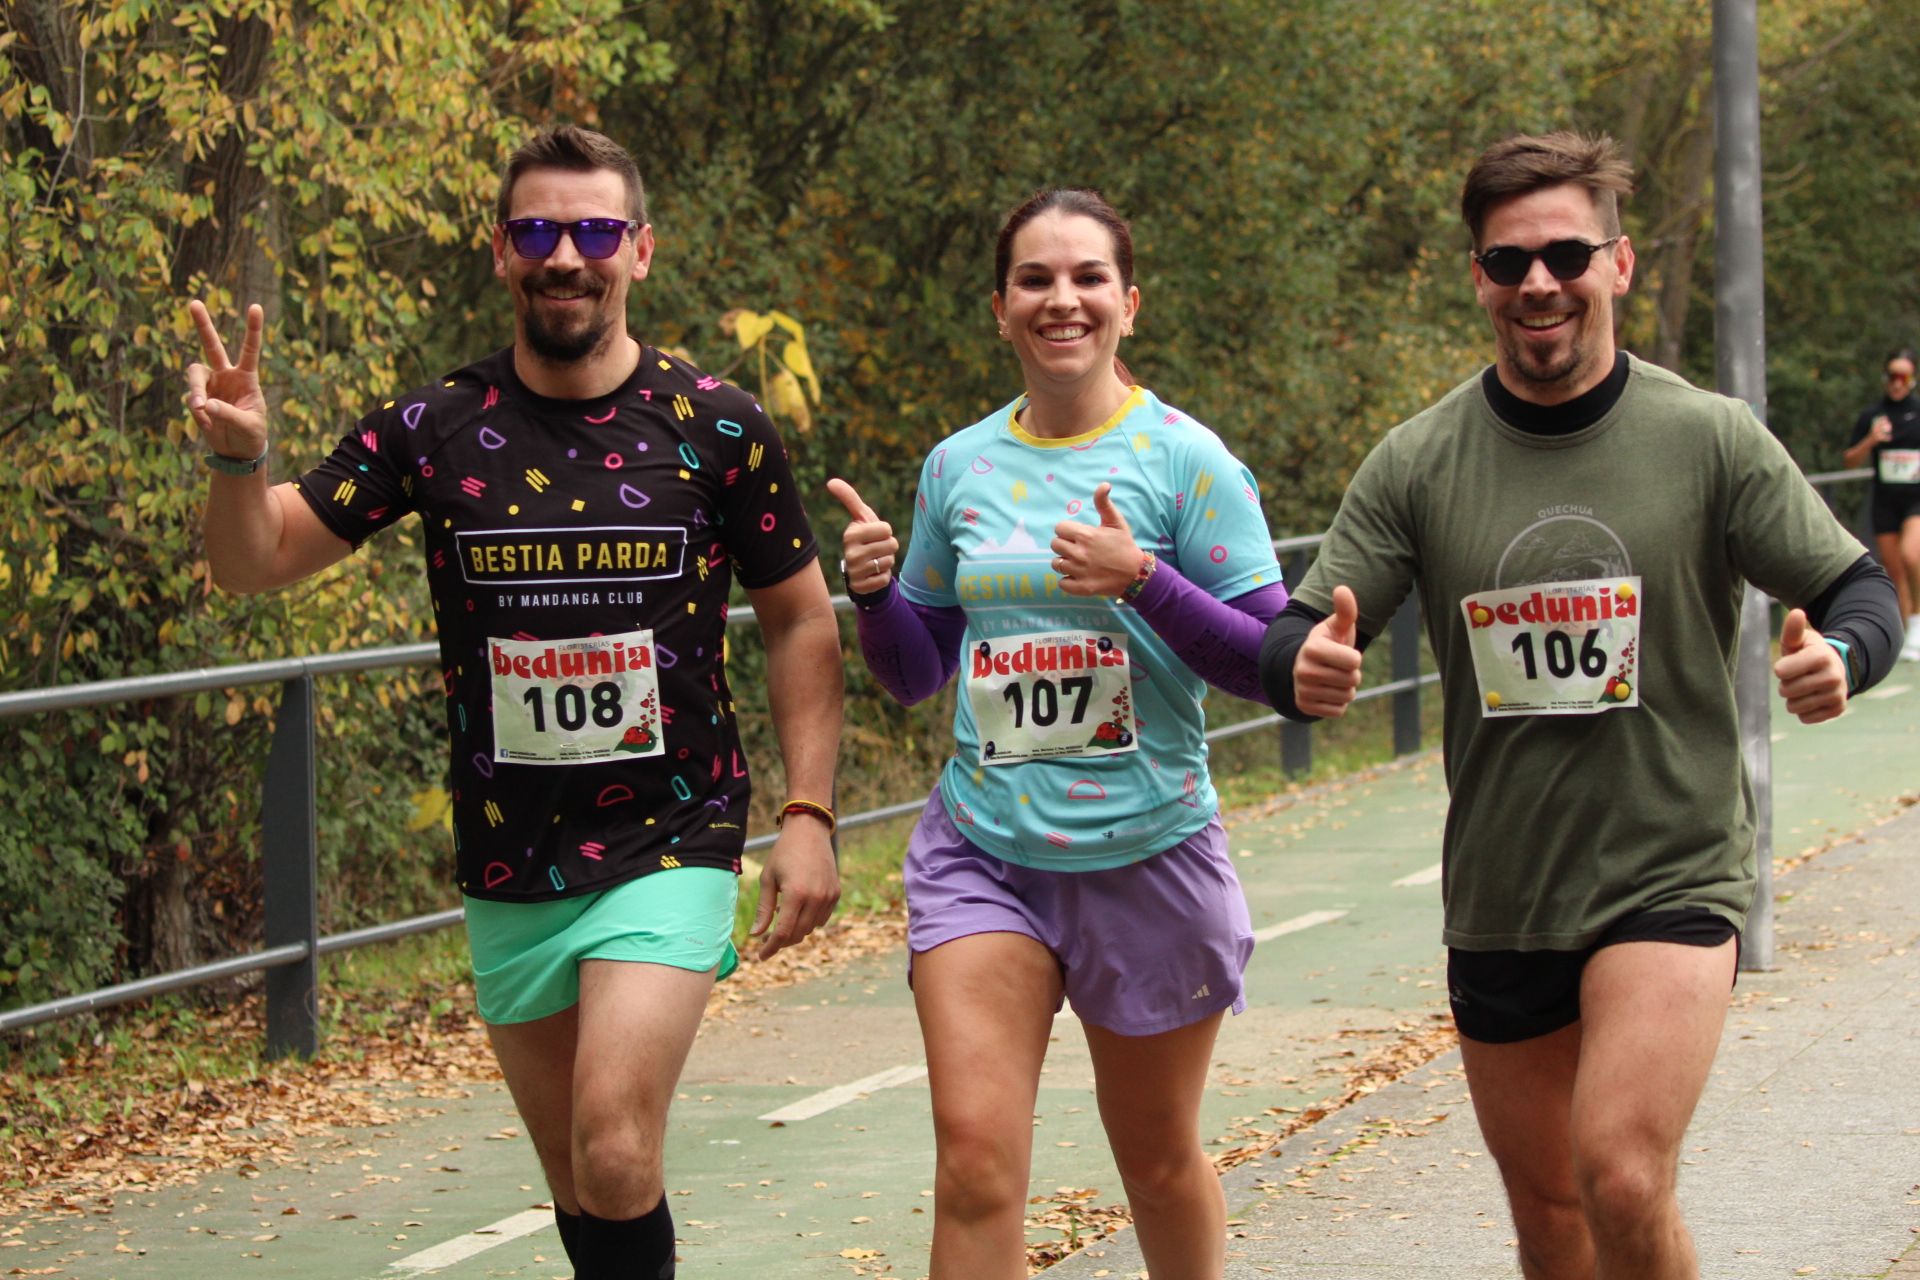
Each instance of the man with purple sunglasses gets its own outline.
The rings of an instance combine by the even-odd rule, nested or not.
[[[813,538],[778,434],[753,398],[628,335],[626,296],[648,274],[655,245],[633,159],[603,135],[565,125],[535,137],[511,158],[501,184],[491,258],[516,310],[514,345],[368,413],[325,461],[296,481],[268,486],[268,423],[258,373],[264,313],[252,305],[236,363],[199,300],[188,304],[206,359],[187,368],[187,402],[211,452],[205,539],[215,580],[228,591],[264,591],[320,572],[411,511],[420,513],[445,682],[456,853],[480,1011],[551,1188],[560,1236],[581,1280],[667,1280],[675,1274],[674,1227],[664,1195],[662,1142],[669,1103],[713,984],[737,966],[732,933],[750,790],[723,660],[730,582],[743,584],[766,642],[769,701],[789,787],[780,835],[766,861],[753,931],[765,959],[826,921],[838,897],[830,803],[843,697],[838,630]]]

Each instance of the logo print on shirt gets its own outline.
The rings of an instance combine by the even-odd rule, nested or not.
[[[599,526],[570,529],[553,528],[457,531],[456,544],[463,577],[468,583],[490,585],[584,583],[606,584],[675,578],[685,570],[688,531],[679,527]]]

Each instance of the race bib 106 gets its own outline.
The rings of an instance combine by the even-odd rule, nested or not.
[[[968,655],[967,691],[980,744],[979,764],[996,765],[1046,758],[1107,756],[1137,750],[1130,669],[1125,633],[1067,631],[1026,634],[979,641]]]
[[[549,641],[487,640],[492,677],[495,761],[534,765],[569,765],[659,755],[665,751],[655,650],[650,629],[613,635]]]
[[[1461,603],[1485,718],[1533,715],[1582,715],[1639,706],[1639,643],[1642,602],[1639,576],[1541,584],[1475,594]]]
[[[1911,485],[1920,483],[1920,449],[1883,449],[1879,452],[1877,477],[1881,483]]]

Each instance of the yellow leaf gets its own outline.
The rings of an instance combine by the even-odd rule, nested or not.
[[[785,346],[779,356],[781,363],[806,382],[814,403],[819,405],[821,397],[818,379],[803,338],[796,338]]]
[[[414,808],[405,826],[410,833],[419,833],[437,824],[451,825],[450,794],[437,787],[431,787],[411,794],[410,799]]]
[[[230,726],[237,725],[244,715],[245,707],[245,701],[242,696],[235,694],[230,697],[225,709],[225,722]]]
[[[735,335],[743,349],[750,349],[762,341],[773,327],[772,319],[754,312],[742,310],[735,316]]]
[[[791,420],[796,429],[804,433],[810,430],[812,422],[805,394],[792,371],[782,368],[771,379],[768,388],[768,406],[774,418]]]
[[[767,319],[778,325],[796,340],[803,341],[805,336],[804,327],[796,319],[781,311],[775,310],[768,313]]]

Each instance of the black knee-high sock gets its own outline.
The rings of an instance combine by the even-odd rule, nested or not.
[[[628,1220],[606,1220],[582,1209],[575,1280],[675,1280],[675,1234],[667,1199],[663,1197],[650,1213]]]
[[[569,1261],[577,1266],[579,1261],[578,1244],[582,1220],[581,1215],[577,1213],[568,1213],[555,1202],[554,1213],[559,1235]]]

